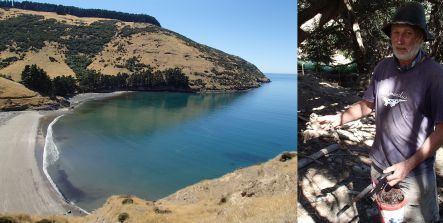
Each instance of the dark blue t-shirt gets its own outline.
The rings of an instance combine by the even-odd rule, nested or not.
[[[383,60],[376,66],[372,80],[370,85],[363,96],[364,99],[375,104],[376,132],[374,143],[370,152],[370,155],[375,165],[382,169],[384,169],[392,165],[405,160],[412,156],[422,145],[427,137],[433,132],[435,123],[443,122],[443,66],[437,63],[432,58],[426,58],[423,62],[418,64],[408,71],[400,71],[397,67],[397,61],[392,57]],[[412,172],[412,174],[422,173],[425,171],[432,171],[435,160],[435,154],[417,166]]]

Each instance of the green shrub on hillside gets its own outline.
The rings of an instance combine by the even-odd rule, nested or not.
[[[13,57],[9,57],[2,60],[0,60],[0,69],[1,69],[8,66],[12,63],[20,59],[14,56]]]
[[[97,21],[93,23],[88,26],[72,26],[65,30],[63,34],[64,38],[59,41],[66,46],[69,51],[68,52],[69,55],[76,55],[80,53],[90,56],[93,56],[102,51],[105,45],[110,42],[110,41],[117,31],[116,25],[116,21],[108,20],[110,21]]]
[[[119,213],[118,220],[119,222],[122,223],[126,221],[129,217],[129,214],[127,213],[121,213],[120,215]]]
[[[55,220],[43,219],[36,222],[37,223],[57,223]]]
[[[134,56],[126,60],[125,69],[126,67],[129,71],[134,72],[148,71],[152,72],[153,70],[153,69],[150,65],[146,65],[146,64],[140,62],[140,60],[136,57]]]
[[[5,216],[0,216],[0,223],[18,223],[16,220],[11,217]]]
[[[73,69],[75,73],[79,73],[91,63],[90,58],[101,52],[106,44],[110,42],[112,38],[117,32],[116,21],[110,20],[97,21],[89,25],[81,25],[77,26],[64,24],[53,19],[46,19],[42,16],[32,15],[20,15],[20,16],[9,18],[4,20],[0,20],[0,51],[9,49],[12,52],[20,53],[43,48],[45,45],[44,41],[51,42],[57,42],[68,49],[66,63]],[[0,61],[0,69],[7,66],[19,58],[12,57]]]
[[[0,74],[0,77],[10,80],[13,80],[11,75]]]
[[[88,57],[84,55],[76,54],[77,55],[69,54],[66,57],[65,61],[68,66],[73,70],[76,75],[77,76],[84,72],[87,68],[88,65],[92,63],[92,60]]]
[[[20,16],[9,18],[4,20],[0,20],[0,51],[6,50],[10,46],[16,44],[15,51],[20,52],[25,52],[31,50],[41,49],[44,45],[44,41],[53,42],[57,42],[65,30],[69,26],[58,22],[54,19],[47,19],[45,20],[43,16],[31,15],[20,15]]]
[[[130,28],[132,27],[128,26],[129,25],[125,26],[120,30],[119,35],[122,37],[128,37],[135,34],[142,33],[153,33],[160,32],[161,30],[159,27],[155,26],[150,26],[143,28]]]

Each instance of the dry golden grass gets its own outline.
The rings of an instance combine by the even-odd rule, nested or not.
[[[137,34],[124,38],[114,38],[105,48],[100,54],[96,56],[88,68],[100,71],[106,74],[115,75],[120,72],[130,73],[127,69],[115,67],[115,64],[123,64],[124,61],[135,56],[139,56],[140,62],[146,64],[150,64],[154,69],[161,70],[178,67],[185,73],[191,76],[194,72],[198,72],[202,73],[210,70],[215,67],[212,63],[198,56],[201,54],[198,49],[188,46],[181,40],[163,33],[146,33],[144,34]],[[119,46],[125,50],[122,51],[118,51]],[[123,26],[129,23],[122,23]],[[120,61],[116,59],[120,57]]]
[[[21,84],[18,83],[4,78],[0,77],[0,99],[17,98],[28,98],[38,96],[38,93],[30,90]]]
[[[36,92],[30,90],[21,84],[4,78],[0,77],[0,111],[5,110],[23,110],[29,108],[35,108],[48,107],[56,105],[58,103],[53,100],[47,97],[43,97]]]
[[[96,21],[102,20],[106,20],[108,19],[101,18],[97,18],[87,17],[83,18],[70,15],[58,15],[57,13],[51,12],[41,12],[28,10],[18,9],[13,8],[8,10],[5,10],[0,8],[0,19],[4,19],[12,17],[14,17],[25,14],[30,15],[37,15],[44,16],[45,19],[56,19],[56,20],[67,24],[74,25],[82,25],[80,24],[88,25]]]
[[[120,73],[133,74],[128,69],[124,68],[127,60],[134,57],[138,58],[141,63],[150,65],[155,70],[165,70],[171,68],[181,68],[183,73],[187,76],[191,83],[197,80],[199,84],[190,84],[195,91],[208,89],[229,90],[235,89],[244,83],[238,84],[241,79],[236,79],[236,75],[245,75],[239,67],[237,59],[232,57],[228,57],[218,51],[209,49],[202,50],[179,38],[169,31],[164,29],[159,28],[157,32],[147,32],[134,34],[128,37],[122,37],[116,36],[94,57],[92,62],[87,68],[98,71],[104,74],[113,75]],[[47,72],[51,78],[62,75],[71,76],[75,75],[71,68],[65,62],[65,56],[66,48],[60,46],[56,43],[51,43],[45,42],[45,47],[36,51],[30,51],[18,54],[9,52],[9,49],[0,53],[0,59],[5,59],[9,57],[17,57],[22,59],[10,64],[0,70],[0,74],[12,77],[13,80],[18,81],[21,79],[21,73],[26,65],[35,64]],[[21,15],[27,14],[44,16],[45,19],[54,19],[60,22],[75,25],[88,25],[103,18],[83,18],[67,15],[60,15],[50,12],[43,12],[15,9],[4,10],[0,8],[0,19],[4,19]],[[154,26],[150,24],[127,22],[118,21],[117,23],[117,29],[121,29],[126,26],[137,28],[142,28]],[[226,64],[230,64],[229,69],[230,74],[221,75],[217,74],[223,72],[229,68],[223,68]],[[258,87],[259,83],[246,83],[248,87]],[[207,50],[211,53],[203,52]]]
[[[7,49],[6,51],[2,51],[2,53],[0,50],[0,60],[5,59],[11,57],[15,57],[19,58],[19,55],[18,54],[14,52],[9,52]]]
[[[25,66],[28,65],[35,64],[39,67],[43,68],[51,78],[62,75],[69,76],[75,76],[75,74],[69,66],[65,62],[64,49],[58,49],[60,48],[57,43],[51,43],[45,42],[45,46],[40,50],[36,52],[32,51],[27,51],[25,58],[14,63],[2,69],[0,69],[0,73],[6,75],[10,75],[13,80],[17,81],[21,80],[21,74]],[[54,58],[57,61],[51,62],[50,57]]]
[[[53,219],[58,222],[75,223],[118,222],[120,217],[127,214],[124,223],[222,223],[231,222],[254,223],[265,223],[296,222],[296,172],[297,156],[283,163],[278,157],[262,164],[238,170],[214,180],[206,180],[183,189],[168,197],[155,202],[144,200],[133,196],[123,195],[113,196],[100,208],[86,217],[51,216],[45,219]],[[11,215],[16,219],[42,219],[46,217],[25,216]],[[248,191],[245,196],[244,191]],[[223,202],[221,198],[226,198]]]
[[[90,216],[86,216],[87,220],[105,222],[117,219],[119,214],[126,213],[130,216],[126,222],[180,222],[184,223],[213,222],[217,223],[236,222],[266,223],[271,222],[296,222],[296,157],[282,163],[277,158],[262,164],[242,169],[213,180],[206,180],[178,191],[172,195],[156,202],[149,202],[133,197],[133,204],[121,204],[126,197],[118,196],[111,197],[105,205]]]
[[[13,110],[25,110],[30,108],[33,109],[47,109],[51,107],[57,107],[58,105],[59,104],[55,101],[47,97],[37,96],[36,97],[28,98],[18,98],[0,99],[0,111]]]
[[[24,223],[46,222],[63,223],[70,223],[81,222],[79,217],[54,216],[42,216],[23,214],[17,214],[11,213],[11,214],[4,215],[6,214],[0,214],[0,222]]]

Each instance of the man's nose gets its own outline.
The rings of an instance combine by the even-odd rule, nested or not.
[[[396,43],[399,44],[403,44],[404,42],[405,37],[404,34],[399,34],[396,39]]]

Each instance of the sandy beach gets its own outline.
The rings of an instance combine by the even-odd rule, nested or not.
[[[39,168],[36,160],[35,153],[39,120],[42,116],[38,111],[27,111],[25,112],[18,112],[13,116],[4,121],[0,126],[0,183],[0,213],[7,213],[52,214],[62,214],[66,212],[64,202],[49,185],[48,181]]]
[[[63,198],[59,195],[51,185],[41,169],[42,165],[36,158],[36,154],[42,154],[35,152],[44,137],[38,132],[40,120],[43,116],[58,114],[68,111],[68,108],[56,111],[32,111],[10,112],[0,112],[0,213],[22,213],[44,215],[62,215],[68,211],[76,208],[67,204]],[[76,107],[86,101],[116,96],[126,92],[115,92],[113,93],[91,93],[78,95],[70,100],[72,108]]]

